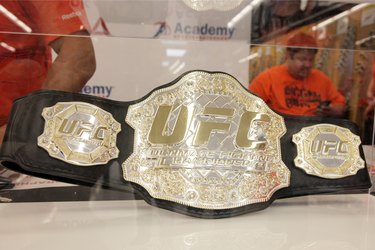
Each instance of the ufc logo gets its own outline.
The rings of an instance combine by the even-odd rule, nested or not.
[[[105,132],[107,128],[103,126],[96,126],[95,128],[94,124],[93,124],[86,122],[77,120],[73,120],[69,121],[68,119],[64,119],[61,124],[58,130],[61,134],[66,134],[66,135],[89,139],[103,140],[104,138]]]
[[[148,137],[149,142],[153,144],[177,144],[183,142],[187,133],[190,124],[196,114],[185,106],[181,106],[177,119],[172,132],[168,134],[166,133],[166,129],[172,110],[172,106],[166,105],[162,105],[158,109],[151,127]],[[266,140],[252,140],[247,137],[252,124],[256,121],[270,122],[270,118],[267,114],[255,112],[245,111],[241,115],[240,120],[235,139],[235,143],[238,147],[254,149],[264,149],[266,145]],[[210,121],[199,121],[197,128],[194,132],[193,146],[201,146],[207,144],[213,132],[228,133],[231,125],[230,122]],[[204,116],[218,118],[228,118],[220,120],[227,120],[233,117],[235,109],[227,108],[204,107],[202,114]]]
[[[311,148],[312,153],[318,153],[322,155],[329,155],[330,151],[331,152],[338,154],[344,154],[348,153],[348,149],[347,142],[338,141],[326,140],[314,140]]]

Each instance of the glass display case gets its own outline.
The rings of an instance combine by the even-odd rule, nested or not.
[[[78,249],[83,247],[121,249],[128,247],[136,249],[204,249],[211,247],[222,249],[374,249],[370,234],[375,233],[375,188],[370,186],[375,180],[374,136],[375,78],[375,5],[372,1],[346,0],[333,1],[301,0],[30,0],[26,1],[0,1],[0,183],[0,218],[4,226],[0,233],[0,249]]]

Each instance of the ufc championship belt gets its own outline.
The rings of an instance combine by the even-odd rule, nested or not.
[[[135,192],[151,205],[196,217],[211,218],[229,217],[266,208],[276,199],[304,195],[330,193],[365,192],[371,185],[356,125],[346,120],[312,117],[282,116],[271,110],[261,99],[249,92],[234,78],[226,73],[216,72],[192,71],[183,75],[173,82],[157,88],[140,100],[128,102],[119,102],[81,94],[75,94],[57,91],[38,91],[15,101],[0,154],[0,161],[3,166],[30,175],[89,186],[99,185],[105,188]]]

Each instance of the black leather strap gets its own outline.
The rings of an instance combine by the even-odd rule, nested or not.
[[[37,91],[15,102],[0,153],[1,166],[27,174],[50,179],[88,186],[98,185],[102,187],[140,194],[149,204],[177,212],[194,216],[206,218],[219,218],[237,215],[266,208],[276,199],[304,195],[347,192],[362,192],[368,189],[371,185],[370,179],[366,168],[359,170],[355,175],[337,179],[326,179],[306,174],[303,170],[295,167],[294,160],[297,154],[297,147],[292,141],[292,135],[297,133],[304,127],[322,123],[332,124],[347,128],[354,134],[359,134],[357,126],[350,121],[317,117],[284,116],[287,132],[281,139],[282,160],[291,172],[290,186],[279,190],[274,193],[270,200],[231,209],[214,210],[191,207],[168,201],[152,198],[144,188],[137,184],[131,183],[124,180],[121,165],[133,152],[134,129],[129,126],[125,121],[129,105],[139,102],[146,98],[131,102],[119,102],[80,94],[76,94],[57,91]],[[45,150],[37,146],[37,139],[43,132],[45,122],[41,115],[43,108],[52,106],[59,102],[74,102],[72,101],[92,104],[112,114],[114,119],[120,123],[122,130],[117,136],[117,146],[120,151],[119,156],[106,164],[87,167],[76,166],[51,157]],[[360,146],[360,156],[364,159],[362,148]]]

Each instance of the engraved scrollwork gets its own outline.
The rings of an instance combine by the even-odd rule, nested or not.
[[[200,188],[200,198],[203,204],[211,204],[218,205],[223,204],[228,200],[227,193],[228,187],[221,187],[209,186],[207,187],[205,186]]]
[[[164,169],[162,170],[158,170],[159,172],[161,171],[164,173],[158,173],[158,176],[160,176],[160,183],[162,183],[162,187],[161,188],[163,193],[166,194],[176,196],[181,196],[184,194],[185,190],[185,181],[177,171],[166,170]]]

